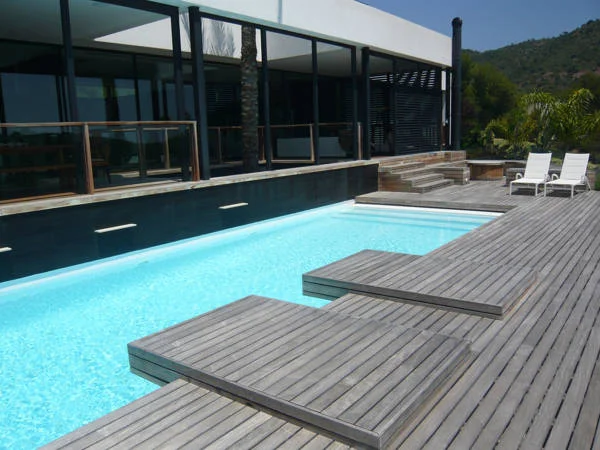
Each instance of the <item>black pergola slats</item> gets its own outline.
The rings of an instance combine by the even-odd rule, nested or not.
[[[375,74],[370,77],[372,90],[370,106],[371,116],[370,126],[372,147],[376,153],[394,155],[434,151],[441,149],[442,135],[442,111],[441,68],[419,63],[398,59],[393,65],[394,69],[389,73]]]

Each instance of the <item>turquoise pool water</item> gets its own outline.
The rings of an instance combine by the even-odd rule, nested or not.
[[[366,248],[418,254],[424,254],[493,219],[495,215],[429,211],[411,209],[364,207],[344,203],[192,239],[11,282],[0,284],[0,448],[27,449],[42,445],[155,389],[155,385],[129,373],[126,345],[131,341],[250,294],[258,294],[319,307],[328,302],[302,295],[301,277],[303,273]]]

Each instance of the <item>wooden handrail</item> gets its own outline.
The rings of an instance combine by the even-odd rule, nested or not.
[[[88,122],[56,122],[34,123],[0,123],[0,128],[31,128],[54,127],[82,127],[86,124],[90,126],[143,126],[148,125],[152,126],[161,125],[169,126],[178,125],[191,125],[195,123],[195,121],[185,120],[187,121],[127,121],[117,122],[113,121],[101,122],[96,121]]]
[[[109,131],[136,131],[138,135],[138,144],[143,147],[141,135],[142,131],[165,131],[165,142],[168,142],[167,136],[169,131],[177,130],[182,127],[189,129],[190,146],[189,146],[192,181],[200,181],[200,173],[196,122],[191,120],[183,121],[129,121],[55,122],[17,123],[0,123],[0,129],[62,128],[70,128],[81,129],[82,137],[82,148],[76,152],[80,155],[84,166],[78,169],[76,164],[70,165],[61,164],[57,165],[33,165],[28,167],[10,168],[3,169],[0,173],[12,173],[41,172],[56,169],[60,170],[72,167],[81,171],[85,182],[84,192],[92,195],[95,191],[93,169],[96,164],[92,161],[91,138],[98,133],[97,127],[111,127],[116,129]],[[62,150],[70,146],[51,144],[47,146],[10,145],[0,146],[0,153],[11,153],[18,152],[22,148],[24,153],[33,152],[32,148],[42,151]],[[140,162],[140,174],[146,173],[144,149],[138,151]],[[168,166],[168,153],[165,158],[165,162]]]

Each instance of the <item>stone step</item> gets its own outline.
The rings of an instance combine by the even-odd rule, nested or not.
[[[407,184],[414,187],[420,186],[427,183],[440,180],[444,180],[444,176],[441,174],[433,172],[430,172],[407,178],[403,178],[402,181]]]
[[[426,174],[433,173],[434,169],[430,166],[424,166],[426,167],[407,170],[395,170],[390,173],[390,175],[397,175],[400,179],[404,179],[413,177]]]
[[[379,170],[380,173],[385,173],[394,171],[399,170],[409,170],[421,168],[425,167],[425,164],[421,162],[405,162],[401,163],[395,162],[397,163],[380,163]]]
[[[434,181],[417,186],[412,188],[410,192],[424,193],[432,191],[441,188],[453,185],[453,180],[443,179],[442,180]]]

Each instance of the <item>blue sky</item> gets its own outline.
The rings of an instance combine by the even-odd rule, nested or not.
[[[395,0],[361,0],[362,2],[447,35],[451,35],[451,20],[457,16],[463,18],[463,48],[483,51],[497,48],[531,39],[553,37],[572,30],[591,20],[600,18],[600,0],[429,0],[425,1]]]

